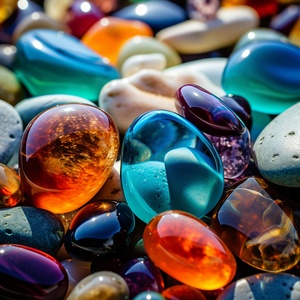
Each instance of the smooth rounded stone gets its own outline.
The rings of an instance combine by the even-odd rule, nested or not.
[[[296,76],[300,67],[300,48],[290,43],[286,43],[281,41],[259,41],[249,44],[232,53],[229,58],[222,76],[222,86],[226,93],[240,95],[248,100],[252,110],[268,114],[278,114],[285,110],[299,101],[300,93],[300,77]]]
[[[165,69],[167,63],[166,58],[163,54],[159,53],[153,53],[151,54],[145,54],[133,55],[126,59],[122,65],[121,68],[121,73],[122,77],[127,77],[132,75],[137,72],[142,70],[143,69],[152,69],[156,70],[161,71]]]
[[[44,13],[40,11],[38,12],[34,12],[26,17],[20,21],[13,32],[12,38],[12,42],[15,44],[18,40],[24,33],[34,29],[51,29],[55,30],[66,31],[68,30],[66,26],[62,23],[54,20],[52,19]]]
[[[82,299],[89,300],[99,299],[104,300],[120,300],[129,299],[129,291],[128,286],[125,280],[119,275],[113,272],[105,271],[100,271],[102,272],[97,272],[88,276],[83,279],[77,284],[69,295],[66,300],[78,300]]]
[[[259,18],[255,10],[248,6],[233,6],[231,7],[221,7],[217,12],[216,18],[205,22],[193,19],[181,23],[162,30],[156,34],[156,38],[172,47],[178,52],[182,54],[193,54],[204,53],[232,45],[246,32],[253,28],[259,27]]]
[[[205,300],[207,299],[201,291],[197,289],[187,285],[181,284],[177,284],[167,288],[162,292],[162,296],[167,300],[183,300],[187,299],[192,300]]]
[[[51,255],[56,253],[63,243],[64,233],[64,228],[62,223],[56,215],[46,210],[39,209],[34,207],[18,206],[19,207],[5,208],[0,209],[0,244],[18,244],[38,249]]]
[[[153,291],[146,291],[139,293],[139,294],[132,298],[132,300],[150,300],[148,299],[155,300],[165,300],[165,296],[164,298],[160,293]]]
[[[39,114],[47,109],[58,105],[76,103],[80,103],[94,105],[96,104],[91,101],[86,99],[78,96],[62,94],[54,94],[52,95],[48,95],[26,98],[19,102],[15,107],[21,118],[23,122],[23,126],[26,127],[31,120]]]
[[[202,221],[191,214],[176,210],[166,211],[154,217],[146,226],[143,234],[144,246],[149,257],[155,264],[159,268],[170,276],[184,284],[202,290],[213,290],[221,288],[227,285],[234,278],[236,271],[236,262],[233,255],[227,246],[215,233],[215,232]]]
[[[188,0],[187,3],[187,11],[190,19],[194,19],[206,22],[207,21],[216,18],[216,14],[220,6],[220,1],[218,0],[211,0],[207,1],[201,0]]]
[[[166,59],[166,67],[168,68],[177,65],[181,64],[181,59],[178,53],[172,48],[166,44],[153,37],[137,36],[130,39],[122,45],[118,57],[118,67],[121,68],[126,59],[134,55],[160,53],[164,55]]]
[[[17,7],[17,0],[7,0],[5,1],[1,1],[0,12],[0,23],[2,23],[6,20],[16,11]]]
[[[286,299],[291,299],[293,300],[300,299],[300,277],[293,275],[285,273],[276,274],[266,273],[261,273],[242,278],[232,283],[226,287],[218,296],[217,300],[243,300],[254,299],[252,300],[269,299],[279,300]]]
[[[299,121],[300,115],[300,102],[299,102],[277,116],[261,131],[254,144],[253,150],[255,163],[262,176],[268,180],[279,185],[291,187],[300,187],[300,125]]]
[[[16,59],[14,63],[14,69],[16,74],[19,79],[26,87],[32,96],[38,96],[52,94],[67,94],[82,97],[92,101],[98,99],[99,93],[102,87],[108,82],[119,77],[119,72],[103,58],[87,47],[78,39],[66,33],[59,31],[48,29],[34,29],[21,36],[16,45],[17,49]]]
[[[59,261],[55,259],[48,254],[30,247],[19,245],[6,245],[0,244],[0,277],[1,275],[0,290],[1,298],[5,299],[44,300],[59,300],[64,299],[68,288],[68,276],[66,271]]]
[[[19,147],[23,131],[23,126],[22,121],[20,116],[14,107],[6,102],[0,99],[0,163],[7,164],[15,152]]]
[[[133,4],[119,10],[112,15],[121,18],[133,20],[138,20],[143,22],[149,25],[152,29],[154,33],[156,33],[161,30],[182,22],[187,19],[187,15],[184,9],[177,5],[169,1],[154,0],[150,1],[143,1],[139,3]]]
[[[256,41],[265,41],[272,40],[279,41],[288,43],[289,41],[288,37],[285,35],[277,31],[273,30],[269,28],[256,28],[247,32],[243,35],[240,38],[236,43],[232,52],[236,51],[236,50]]]
[[[200,217],[208,213],[220,199],[223,189],[223,167],[220,157],[215,148],[203,133],[187,120],[173,112],[161,110],[152,110],[140,116],[131,124],[124,137],[121,155],[121,179],[124,195],[128,204],[138,218],[147,223],[157,214],[170,209],[182,209]],[[183,173],[187,174],[184,180],[186,187],[178,195],[178,187],[182,187]],[[199,183],[205,190],[200,192]],[[202,172],[208,175],[201,178]]]
[[[175,74],[165,75],[160,71],[148,69],[144,69],[135,73],[131,76],[121,79],[112,81],[104,86],[99,95],[99,106],[104,110],[110,114],[117,125],[121,134],[124,134],[132,122],[140,115],[148,111],[156,109],[161,109],[176,112],[174,101],[174,93],[179,87],[186,83],[195,83],[201,80],[197,75],[192,74],[188,74],[185,72],[178,72]]]
[[[1,44],[0,47],[0,64],[5,67],[11,70],[12,70],[13,66],[14,58],[15,60],[16,51],[17,51],[15,46],[10,44]]]

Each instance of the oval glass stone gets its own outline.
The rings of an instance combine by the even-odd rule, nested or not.
[[[201,291],[197,289],[190,286],[181,284],[177,284],[169,287],[162,292],[162,296],[167,300],[183,300],[187,299],[192,300],[205,300],[207,299]]]
[[[57,214],[73,211],[88,202],[104,184],[110,174],[118,154],[119,142],[118,130],[109,115],[97,107],[83,104],[67,104],[48,109],[33,119],[24,131],[20,149],[20,177],[26,198],[36,207],[47,209]]]
[[[231,186],[227,191],[222,202],[218,206],[215,210],[212,220],[212,227],[222,239],[239,258],[251,266],[264,271],[273,272],[281,272],[290,269],[298,263],[300,256],[300,247],[299,234],[297,229],[293,222],[292,212],[283,199],[278,198],[278,193],[272,191],[268,183],[260,177],[248,177]]]
[[[226,286],[233,278],[236,271],[236,263],[234,257],[229,249],[226,245],[204,222],[192,215],[181,211],[172,210],[174,211],[167,211],[156,216],[146,225],[143,236],[145,249],[151,260],[162,270],[175,279],[187,285],[204,290],[213,290]]]
[[[153,110],[142,115],[135,120],[125,134],[121,156],[121,180],[125,198],[134,213],[147,224],[152,217],[161,212],[171,209],[178,209],[193,213],[200,217],[209,212],[219,200],[223,192],[224,182],[222,162],[215,148],[203,133],[187,120],[175,113],[161,110]]]
[[[43,300],[59,300],[63,299],[67,292],[68,286],[68,276],[64,268],[57,260],[45,253],[30,247],[15,245],[0,245],[0,275],[1,279],[0,284],[0,295],[6,299]]]
[[[278,41],[258,41],[242,47],[230,55],[222,76],[222,86],[226,93],[240,95],[248,100],[252,110],[268,114],[278,114],[299,101],[300,93],[300,77],[297,76],[300,66],[300,48],[291,44]]]
[[[91,261],[96,258],[104,257],[115,256],[126,248],[129,242],[129,234],[133,231],[135,224],[134,216],[131,210],[127,204],[109,200],[99,200],[89,204],[80,209],[71,222],[69,228],[66,233],[64,245],[68,253],[74,258],[81,260]]]

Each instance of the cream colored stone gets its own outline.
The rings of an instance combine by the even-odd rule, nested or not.
[[[157,33],[156,38],[161,41],[166,43],[181,54],[191,54],[207,52],[233,45],[243,34],[249,30],[259,26],[259,17],[255,10],[248,6],[234,6],[230,7],[221,7],[218,11],[215,19],[205,22],[193,19],[171,26],[162,30]]]
[[[128,58],[122,65],[121,69],[121,73],[123,77],[127,77],[143,69],[151,69],[161,71],[165,69],[166,65],[166,59],[164,55],[160,53],[154,53],[152,54],[148,54],[134,55]]]

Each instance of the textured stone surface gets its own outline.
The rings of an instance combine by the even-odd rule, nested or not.
[[[300,101],[298,103],[289,108],[275,118],[265,127],[257,138],[253,149],[255,157],[255,162],[263,177],[270,181],[279,185],[293,187],[300,187],[300,105]]]

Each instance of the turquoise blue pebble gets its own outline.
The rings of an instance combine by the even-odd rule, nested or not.
[[[204,153],[196,149],[184,147],[172,150],[167,153],[164,159],[170,195],[170,204],[173,209],[182,210],[190,213],[200,218],[212,210],[221,198],[223,191],[223,175],[215,170],[213,161]]]
[[[0,163],[7,164],[15,152],[18,150],[20,143],[23,131],[23,126],[21,118],[18,112],[13,106],[2,100],[0,100]]]
[[[23,206],[17,206],[19,207],[5,208],[0,209],[0,244],[17,244],[34,248],[42,251],[51,255],[55,254],[63,244],[64,232],[64,228],[62,223],[58,216],[46,210],[33,207]]]
[[[219,155],[214,146],[203,133],[190,122],[178,114],[169,111],[159,110],[152,110],[138,117],[130,126],[125,134],[121,154],[121,182],[125,199],[136,216],[147,224],[154,216],[161,212],[172,209],[179,209],[201,216],[209,212],[220,198],[224,187],[224,181],[223,166]],[[195,184],[197,182],[204,190],[200,190]],[[183,188],[184,192],[176,193]],[[182,177],[188,175],[187,179]],[[204,200],[203,195],[206,195]]]
[[[150,26],[154,33],[156,33],[163,29],[185,21],[188,17],[186,11],[178,5],[169,1],[153,0],[151,1],[145,1],[130,5],[123,8],[114,13],[113,16],[125,19],[136,20],[141,21],[145,23]]]
[[[33,97],[27,98],[19,102],[15,107],[21,118],[23,122],[23,126],[26,127],[30,121],[40,113],[47,109],[58,105],[74,103],[81,103],[85,104],[96,105],[91,101],[78,96],[59,94],[54,95],[49,95]]]
[[[275,300],[290,299],[300,299],[300,277],[291,274],[285,273],[274,274],[270,273],[260,273],[248,277],[242,278],[232,283],[226,287],[224,289],[218,296],[217,300],[246,300],[250,299],[254,300],[269,299]]]
[[[227,94],[232,94],[239,95],[247,99],[253,111],[269,114],[278,114],[285,110],[299,101],[300,97],[300,78],[299,74],[300,64],[300,48],[292,44],[279,41],[258,41],[246,45],[231,54],[228,60],[222,75],[222,86]]]
[[[28,90],[31,96],[37,96],[53,94],[67,94],[85,98],[94,102],[98,102],[99,93],[103,86],[110,81],[120,77],[118,70],[108,63],[106,59],[100,56],[86,46],[78,39],[66,33],[49,29],[35,29],[25,33],[18,41],[16,45],[17,51],[13,68],[17,77],[25,86]]]
[[[134,300],[163,300],[167,299],[160,294],[160,293],[153,291],[145,291],[141,293],[140,293],[131,299]]]

